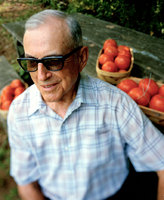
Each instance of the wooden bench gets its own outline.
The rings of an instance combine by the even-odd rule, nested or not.
[[[134,66],[131,75],[137,77],[151,77],[159,81],[164,82],[164,40],[156,38],[140,32],[127,28],[105,21],[89,16],[77,13],[73,15],[79,22],[82,28],[84,45],[87,45],[89,48],[89,59],[87,65],[84,69],[84,73],[85,72],[92,76],[97,77],[96,70],[96,62],[98,54],[102,47],[104,42],[108,38],[112,38],[116,40],[118,44],[127,45],[133,49],[134,57]],[[12,34],[15,41],[17,51],[19,56],[23,56],[24,52],[22,42],[23,44],[24,25],[25,21],[16,21],[18,22],[3,24],[3,27],[9,31]],[[155,126],[158,128],[164,133],[164,128],[157,125]]]

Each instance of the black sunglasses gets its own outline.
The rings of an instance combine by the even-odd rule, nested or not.
[[[64,61],[73,54],[82,48],[82,46],[76,48],[69,53],[63,56],[55,56],[45,57],[41,59],[31,58],[17,58],[17,60],[20,66],[24,71],[29,72],[34,72],[38,70],[38,63],[42,63],[46,68],[47,70],[52,71],[57,71],[62,70],[64,65]]]

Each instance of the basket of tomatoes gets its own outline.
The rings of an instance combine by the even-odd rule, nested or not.
[[[127,77],[129,78],[122,79],[117,85],[118,89],[119,88],[128,94],[139,106],[144,113],[148,116],[151,121],[162,126],[164,126],[164,83],[158,82],[150,78],[145,78]]]
[[[124,45],[118,45],[115,39],[108,39],[104,41],[103,48],[102,48],[99,53],[98,56],[96,63],[96,67],[97,77],[105,81],[115,85],[122,79],[127,77],[130,76],[131,71],[133,67],[134,57],[132,48],[129,47]]]
[[[10,105],[14,99],[18,96],[23,92],[25,91],[25,90],[28,86],[28,85],[24,83],[19,79],[15,79],[8,85],[7,85],[1,90],[0,95],[0,116],[4,118],[5,119],[7,119],[7,116]]]

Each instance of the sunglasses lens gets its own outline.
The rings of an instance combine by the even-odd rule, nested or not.
[[[63,60],[62,59],[48,58],[50,59],[45,59],[43,62],[44,65],[48,70],[53,71],[57,71],[62,69],[63,65]]]
[[[37,70],[37,62],[34,60],[20,60],[21,67],[26,71],[32,72]]]

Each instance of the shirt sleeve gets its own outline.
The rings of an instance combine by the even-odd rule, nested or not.
[[[19,132],[19,126],[17,126],[16,119],[16,115],[14,111],[14,106],[11,106],[8,116],[8,122],[7,120],[8,126],[8,136],[10,148],[10,174],[18,185],[23,185],[28,184],[35,181],[39,179],[39,174],[36,161],[33,153],[30,147],[30,144],[23,138],[23,134]]]
[[[122,103],[121,118],[119,122],[121,135],[124,141],[125,145],[125,150],[133,165],[137,172],[138,171],[153,171],[164,170],[164,134],[161,133],[152,123],[145,115],[136,103],[132,100],[127,97]]]

